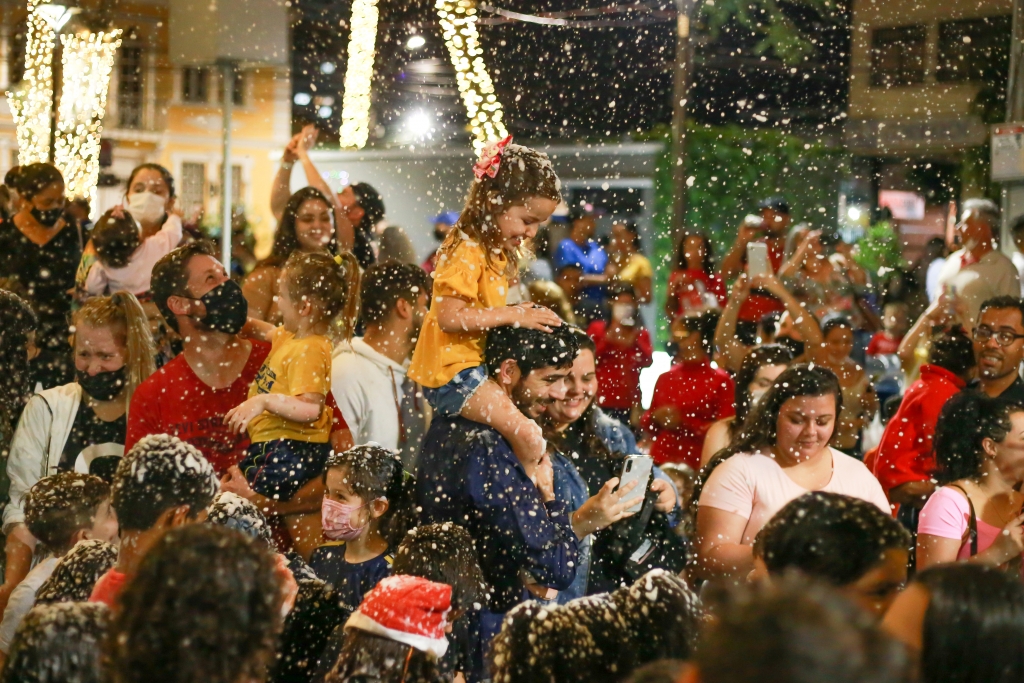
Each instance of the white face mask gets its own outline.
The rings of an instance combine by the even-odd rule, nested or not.
[[[166,198],[160,195],[147,191],[129,195],[127,210],[139,223],[156,223],[165,215]]]
[[[750,407],[752,408],[757,405],[762,398],[767,393],[768,389],[757,389],[749,391],[750,397]]]
[[[614,303],[612,306],[612,315],[613,319],[617,320],[623,324],[629,326],[635,324],[635,306],[627,303]]]

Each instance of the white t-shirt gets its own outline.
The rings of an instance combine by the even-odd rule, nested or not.
[[[146,239],[142,243],[132,254],[128,264],[121,268],[109,268],[98,260],[91,266],[85,282],[86,292],[93,297],[122,290],[127,291],[137,296],[148,292],[150,288],[151,276],[154,265],[164,256],[177,247],[182,238],[183,228],[179,215],[169,214],[160,231]]]
[[[699,505],[734,513],[748,519],[741,541],[741,545],[751,545],[760,529],[785,505],[809,491],[795,483],[771,456],[758,452],[746,454],[736,454],[717,467],[710,476],[701,494]],[[891,508],[880,484],[863,463],[830,447],[833,461],[833,473],[829,482],[820,490],[855,497],[874,504],[887,514],[892,514]]]
[[[939,283],[946,288],[955,285],[957,293],[965,302],[972,326],[977,319],[982,303],[991,298],[1004,295],[1015,297],[1021,297],[1021,287],[1017,269],[1009,257],[997,250],[993,250],[974,263],[964,267],[963,260],[967,252],[961,249],[948,258],[939,276]]]
[[[31,610],[35,603],[36,594],[39,589],[52,574],[60,558],[51,556],[41,561],[32,569],[21,583],[12,591],[0,625],[0,652],[8,654],[16,631],[25,615]]]
[[[1014,251],[1011,257],[1011,259],[1018,272],[1018,276],[1021,282],[1021,288],[1022,296],[1024,296],[1024,255],[1019,251]]]

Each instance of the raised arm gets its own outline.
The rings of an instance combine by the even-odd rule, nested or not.
[[[720,273],[723,280],[727,282],[737,276],[743,269],[747,244],[756,237],[760,223],[756,225],[744,221],[738,231],[737,238],[732,247],[723,259],[720,268]]]
[[[745,356],[747,349],[736,336],[736,329],[740,308],[750,293],[750,283],[748,278],[745,274],[741,274],[734,284],[730,296],[717,324],[714,339],[716,361],[731,371],[736,372]]]
[[[271,194],[271,210],[276,220],[280,222],[291,193],[290,184],[292,169],[298,158],[295,152],[302,132],[292,137],[284,149],[280,165],[273,182]]]
[[[337,240],[340,250],[351,251],[355,243],[355,235],[354,228],[346,213],[345,208],[341,203],[336,193],[331,189],[309,157],[308,151],[312,148],[316,140],[316,126],[308,125],[302,130],[295,151],[305,173],[308,184],[322,192],[332,204],[334,211],[337,235]]]
[[[821,353],[824,340],[820,327],[813,315],[809,313],[795,297],[785,288],[777,277],[769,275],[754,278],[752,285],[763,289],[769,292],[781,301],[790,315],[805,344],[805,348],[812,361],[816,361]]]

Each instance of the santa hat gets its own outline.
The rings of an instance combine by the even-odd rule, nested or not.
[[[446,652],[448,642],[444,632],[448,614],[451,608],[451,587],[445,584],[435,583],[419,577],[399,575],[384,578],[365,596],[362,603],[345,624],[345,629],[357,629],[401,643],[422,651],[428,652],[439,658]]]

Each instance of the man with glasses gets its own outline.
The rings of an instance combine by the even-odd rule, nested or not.
[[[998,249],[997,237],[999,232],[1000,212],[995,203],[986,199],[970,199],[963,203],[961,218],[955,229],[961,248],[947,259],[938,278],[940,285],[948,292],[960,297],[966,305],[970,325],[976,324],[982,303],[994,297],[1008,296],[1015,297],[1020,296],[1021,290],[1017,270],[1012,261]]]
[[[1024,299],[1012,296],[1000,296],[986,300],[982,305],[973,333],[973,342],[978,371],[978,388],[990,397],[1001,397],[1024,406],[1024,383],[1019,374],[1019,368],[1024,356]]]

